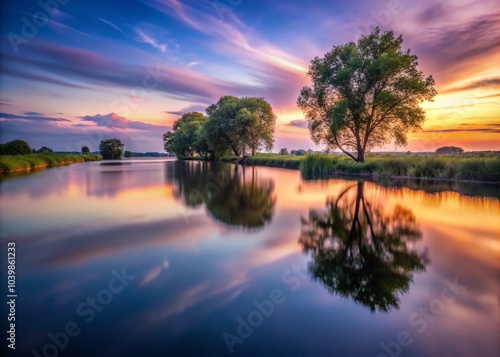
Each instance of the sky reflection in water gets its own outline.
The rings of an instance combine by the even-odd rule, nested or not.
[[[253,302],[266,300],[278,288],[286,299],[246,338],[234,345],[234,355],[255,356],[377,356],[405,330],[413,343],[400,349],[403,356],[496,356],[499,350],[499,300],[500,204],[497,198],[482,197],[496,190],[478,185],[460,185],[460,191],[471,196],[448,191],[450,184],[415,184],[413,188],[396,188],[397,182],[376,183],[342,179],[303,181],[297,171],[193,162],[150,160],[130,160],[116,166],[93,163],[63,167],[61,182],[53,169],[1,181],[2,231],[17,243],[18,303],[18,353],[28,355],[33,347],[40,351],[50,341],[46,334],[60,332],[68,321],[75,321],[82,330],[60,354],[64,356],[160,356],[231,355],[222,337],[225,332],[237,336],[238,316],[245,320],[256,308]],[[76,308],[89,297],[95,297],[123,267],[134,279],[87,324]],[[441,292],[455,279],[467,289],[446,304]]]

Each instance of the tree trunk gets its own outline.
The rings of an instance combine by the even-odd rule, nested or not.
[[[236,155],[234,156],[238,156],[239,157],[240,155],[237,149],[234,145],[230,145],[232,150],[234,151],[232,152]]]
[[[361,149],[358,149],[357,157],[356,161],[360,163],[363,163],[365,159],[365,154],[364,150],[360,148]]]

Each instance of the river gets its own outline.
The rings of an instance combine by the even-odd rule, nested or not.
[[[486,356],[499,356],[500,316],[500,205],[497,186],[417,181],[375,181],[341,178],[311,181],[302,180],[299,171],[198,162],[181,162],[170,159],[127,159],[115,162],[91,162],[1,179],[2,287],[6,281],[5,268],[8,241],[16,244],[16,355],[37,356]],[[4,305],[1,319],[9,313]]]

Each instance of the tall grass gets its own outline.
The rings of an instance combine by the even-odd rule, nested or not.
[[[399,156],[391,155],[370,155],[364,163],[357,163],[350,159],[342,157],[336,157],[328,155],[308,155],[301,165],[301,172],[304,178],[317,178],[326,177],[336,174],[362,174],[385,177],[429,178],[438,179],[500,182],[500,154],[486,155],[403,155]]]
[[[301,162],[304,157],[302,156],[283,156],[275,154],[258,154],[245,159],[244,163],[248,165],[263,166],[276,167],[280,168],[295,169],[300,169]]]
[[[102,159],[101,155],[89,154],[79,155],[81,154],[62,154],[49,153],[45,154],[18,155],[14,156],[8,155],[4,155],[0,156],[0,172],[4,173],[26,171],[32,170],[40,168],[60,166],[75,163],[89,161],[98,161]]]
[[[263,166],[283,168],[300,170],[300,163],[305,156],[289,156],[291,155],[284,156],[277,154],[264,154],[260,153],[253,156],[248,157],[243,160],[242,158],[235,156],[229,156],[221,158],[220,161],[226,162],[237,163],[241,163],[246,165],[257,166]]]

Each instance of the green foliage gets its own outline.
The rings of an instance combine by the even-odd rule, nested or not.
[[[365,163],[357,163],[344,156],[336,155],[315,155],[308,155],[301,163],[301,174],[307,179],[325,178],[338,174],[352,174],[371,175],[381,177],[435,178],[440,179],[463,180],[483,181],[500,182],[500,154],[484,155],[439,155],[370,155]]]
[[[174,197],[182,200],[188,207],[198,207],[204,205],[211,217],[219,222],[229,226],[241,227],[245,229],[258,229],[263,227],[271,221],[274,211],[276,200],[274,192],[274,183],[273,179],[260,178],[256,169],[215,162],[205,162],[199,161],[192,163],[177,161],[167,167],[167,179],[172,182]]]
[[[211,155],[211,151],[204,136],[203,127],[208,118],[201,113],[197,112],[189,112],[182,115],[182,117],[175,122],[173,126],[173,131],[169,131],[163,135],[165,152],[174,153],[179,158],[183,158],[192,157],[195,153],[204,158],[209,158]]]
[[[27,155],[32,153],[32,150],[27,142],[23,140],[14,140],[1,145],[0,150],[0,154],[3,155]]]
[[[43,146],[36,152],[39,153],[52,153],[53,151],[53,150],[47,147]]]
[[[83,146],[81,149],[81,153],[84,154],[90,154],[90,150],[88,146]]]
[[[102,159],[101,155],[92,155],[86,154],[82,155],[78,154],[63,154],[45,153],[44,154],[12,155],[0,156],[0,172],[4,173],[11,172],[26,171],[48,167],[55,167],[79,162],[92,161],[98,161]]]
[[[371,154],[364,163],[358,163],[343,154],[315,154],[303,156],[289,156],[277,154],[257,154],[244,160],[246,165],[266,166],[295,169],[300,169],[302,176],[306,179],[328,178],[337,175],[362,175],[385,178],[395,177],[458,180],[500,182],[500,153],[486,154],[440,155],[379,155]],[[222,157],[220,161],[233,162],[238,162],[242,160],[236,156]]]
[[[133,156],[132,152],[127,150],[127,151],[124,152],[124,157],[131,157]]]
[[[402,36],[395,37],[393,32],[382,33],[378,27],[371,34],[362,37],[357,41],[336,46],[322,58],[316,57],[311,62],[308,74],[313,82],[312,86],[303,88],[297,101],[308,121],[312,139],[317,144],[324,143],[331,149],[338,148],[356,161],[363,162],[366,150],[394,141],[396,145],[405,145],[408,131],[419,129],[425,119],[425,113],[419,106],[425,100],[432,100],[436,93],[432,76],[426,78],[422,72],[418,70],[418,57],[402,49]],[[352,151],[357,152],[357,156],[351,155]]]
[[[274,114],[270,105],[264,98],[248,97],[239,98],[231,96],[222,96],[218,102],[209,106],[206,111],[210,118],[205,125],[204,130],[205,136],[208,144],[214,152],[216,157],[221,157],[231,152],[236,156],[255,155],[259,150],[264,149],[269,151],[273,148],[276,116]]]
[[[452,146],[444,146],[446,147],[441,147],[436,150],[436,154],[459,154],[464,153],[464,152],[463,148]]]
[[[286,148],[282,148],[280,151],[280,155],[289,155],[288,150]]]
[[[109,139],[105,140],[102,140],[99,147],[100,153],[102,155],[103,159],[121,159],[123,151],[124,144],[118,139]]]
[[[411,210],[397,205],[392,212],[384,212],[382,202],[370,202],[364,196],[364,181],[349,186],[337,196],[327,199],[325,210],[310,210],[308,218],[301,218],[302,229],[299,241],[304,251],[310,253],[312,257],[309,270],[314,279],[318,280],[332,293],[351,298],[357,303],[367,307],[373,312],[378,310],[385,312],[399,308],[399,297],[408,291],[415,273],[425,271],[427,257],[425,253],[419,253],[414,247],[416,242],[421,239],[422,234]],[[357,191],[352,193],[356,185]]]

